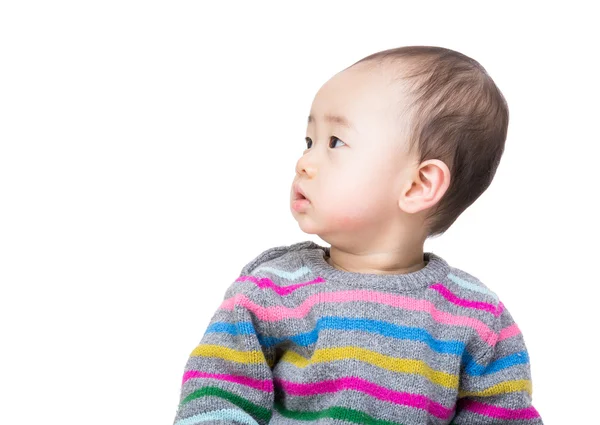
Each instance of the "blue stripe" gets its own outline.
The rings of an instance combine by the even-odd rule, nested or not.
[[[425,329],[391,324],[387,322],[369,319],[336,317],[329,316],[319,318],[315,327],[312,331],[283,338],[256,336],[262,346],[267,348],[285,341],[290,340],[300,346],[307,346],[316,342],[320,331],[327,329],[346,330],[356,330],[373,333],[377,333],[387,337],[425,342],[435,352],[461,355],[465,349],[465,344],[457,340],[438,340],[434,338]],[[233,335],[241,335],[256,334],[252,322],[239,322],[235,324],[216,322],[207,328],[206,333],[217,332],[224,332]]]
[[[252,425],[259,425],[257,421],[252,416],[240,409],[223,409],[223,410],[207,412],[196,415],[176,421],[174,425],[193,425],[208,421],[218,420],[231,421],[238,421],[245,424]]]
[[[257,335],[253,325],[251,321],[245,322],[240,321],[233,324],[225,322],[216,322],[210,325],[207,329],[205,333],[209,333],[218,332],[228,333],[234,336],[239,335]]]
[[[462,279],[457,276],[450,273],[446,276],[450,279],[455,283],[467,289],[484,294],[492,296],[498,303],[499,300],[498,296],[495,293],[484,287],[473,283],[469,281]]]
[[[311,270],[307,267],[303,266],[294,271],[290,272],[283,270],[265,266],[262,266],[253,271],[253,275],[254,274],[260,271],[265,271],[271,273],[288,280],[294,280],[299,278],[307,274],[312,274]]]
[[[466,373],[472,376],[480,376],[494,373],[516,365],[529,363],[529,357],[527,351],[525,350],[498,359],[490,363],[487,367],[479,364],[465,351],[463,358],[466,364],[465,369]]]

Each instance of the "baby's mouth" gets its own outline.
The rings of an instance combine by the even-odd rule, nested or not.
[[[295,192],[294,199],[295,200],[308,200],[308,198],[307,198],[299,192]]]

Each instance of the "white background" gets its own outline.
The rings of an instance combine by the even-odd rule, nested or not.
[[[531,361],[534,405],[547,424],[600,423],[594,412],[598,396],[597,338],[598,254],[598,158],[599,82],[597,17],[588,2],[471,2],[330,2],[70,1],[12,1],[0,3],[0,424],[170,424],[174,419],[184,365],[230,285],[245,264],[267,248],[309,240],[325,242],[300,230],[289,209],[289,192],[296,162],[305,148],[306,119],[315,93],[334,74],[370,53],[404,45],[434,45],[455,49],[481,62],[508,100],[511,115],[506,150],[493,184],[445,235],[427,242],[426,248],[481,279],[500,296],[524,334]]]

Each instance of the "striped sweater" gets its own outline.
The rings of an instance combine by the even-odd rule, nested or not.
[[[306,241],[265,250],[242,269],[240,276],[227,288],[223,301],[214,314],[199,344],[192,352],[185,366],[175,424],[273,424],[277,425],[324,424],[412,425],[423,424],[542,424],[542,419],[533,406],[529,358],[522,333],[497,295],[476,278],[450,265],[439,256],[429,252],[424,253],[425,267],[415,272],[391,275],[353,273],[334,268],[325,260],[330,248]]]

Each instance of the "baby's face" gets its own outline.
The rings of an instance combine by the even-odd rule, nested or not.
[[[291,212],[304,232],[318,234],[325,240],[327,236],[344,232],[352,232],[356,235],[364,232],[381,231],[390,220],[398,220],[400,187],[406,180],[414,159],[406,155],[404,138],[405,130],[401,116],[403,97],[396,85],[390,84],[388,79],[379,71],[370,71],[359,65],[336,75],[318,90],[312,105],[306,132],[306,148],[297,163],[294,181],[301,187],[310,203],[294,203],[295,193],[293,185],[291,191]]]

